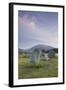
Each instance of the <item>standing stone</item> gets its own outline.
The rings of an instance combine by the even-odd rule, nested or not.
[[[45,53],[45,58],[48,62],[49,58],[48,55],[49,54]]]
[[[51,50],[48,52],[48,57],[51,58],[55,56],[55,51]]]
[[[31,63],[36,65],[39,64],[41,53],[41,51],[39,49],[35,49],[32,53],[31,58]]]

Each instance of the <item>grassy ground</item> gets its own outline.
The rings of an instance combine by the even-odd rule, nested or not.
[[[44,78],[48,77],[46,78],[51,77],[57,77],[58,75],[58,58],[57,57],[53,58],[52,58],[48,61],[44,60],[40,60],[40,61],[39,65],[35,66],[33,65],[29,62],[29,58],[23,57],[19,57],[18,64],[18,78],[21,79],[35,78]]]

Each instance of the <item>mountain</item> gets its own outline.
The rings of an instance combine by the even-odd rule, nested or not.
[[[43,45],[39,44],[40,45],[36,45],[29,49],[20,49],[19,47],[19,52],[23,52],[30,53],[34,50],[36,49],[43,50],[46,52],[50,51],[48,50],[53,50],[57,52],[58,50],[58,49],[47,45]]]
[[[43,45],[39,44],[41,45],[37,45],[31,48],[31,50],[38,49],[42,50],[47,51],[51,49],[53,49],[53,47],[47,45]]]

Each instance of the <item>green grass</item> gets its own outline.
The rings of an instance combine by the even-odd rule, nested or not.
[[[23,57],[19,57],[18,62],[18,78],[21,79],[35,78],[43,78],[54,77],[58,77],[58,58],[56,57],[52,58],[48,61],[44,60],[45,61],[41,60],[40,61],[38,65],[32,65],[29,60],[29,58]]]

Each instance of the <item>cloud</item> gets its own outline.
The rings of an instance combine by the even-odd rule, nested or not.
[[[58,39],[57,32],[53,32],[52,34],[52,30],[49,29],[51,28],[46,29],[46,27],[38,27],[41,26],[37,23],[40,22],[36,19],[38,18],[33,16],[29,17],[29,15],[24,15],[21,17],[19,17],[19,22],[18,20],[19,26],[19,43],[23,43],[22,44],[24,43],[24,45],[27,44],[26,41],[27,43],[28,41],[28,45],[32,43],[32,45],[35,44],[39,44],[37,43],[41,44],[39,43],[46,44],[52,46],[56,46],[57,48],[58,44]]]

